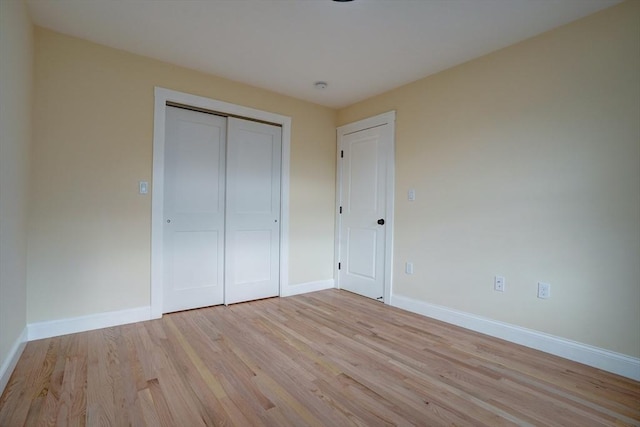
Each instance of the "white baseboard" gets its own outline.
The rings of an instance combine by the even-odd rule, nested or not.
[[[0,396],[3,392],[8,383],[11,376],[27,343],[27,327],[25,327],[20,335],[16,340],[10,350],[7,357],[0,367]]]
[[[57,320],[33,323],[27,325],[29,341],[80,332],[137,322],[151,320],[150,306],[136,308],[77,317]]]
[[[640,359],[533,330],[479,316],[399,295],[392,295],[390,305],[468,329],[568,359],[636,380],[640,382]]]
[[[333,288],[335,287],[335,283],[333,279],[327,279],[329,280],[324,280],[304,283],[285,287],[281,290],[281,296],[284,297],[302,294],[312,292]]]
[[[28,333],[28,340],[30,341],[68,334],[92,330],[148,320],[152,319],[151,314],[151,306],[143,307],[111,312],[101,313],[78,317],[49,321],[33,323],[27,325]],[[310,282],[284,287],[281,293],[283,297],[301,294],[332,288],[334,287],[334,279]]]

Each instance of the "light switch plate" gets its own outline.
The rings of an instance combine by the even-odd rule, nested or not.
[[[139,184],[139,194],[148,194],[148,182],[146,181],[140,181]]]
[[[414,272],[413,262],[407,261],[405,265],[405,273],[409,275],[413,274]]]

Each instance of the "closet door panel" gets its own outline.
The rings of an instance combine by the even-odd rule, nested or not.
[[[279,294],[280,216],[281,144],[281,127],[235,118],[228,118],[227,170],[226,229],[225,300],[227,304],[276,296]]]
[[[226,131],[226,118],[210,114],[173,107],[166,107],[164,205],[164,282],[163,313],[219,304],[224,303],[224,250]]]

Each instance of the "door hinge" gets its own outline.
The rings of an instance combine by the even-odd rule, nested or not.
[[[344,152],[342,149],[341,152],[340,157],[343,158],[344,156]]]
[[[342,269],[341,268],[341,264],[339,261],[338,266],[338,270]]]
[[[342,214],[342,206],[340,206],[339,209],[339,213]]]

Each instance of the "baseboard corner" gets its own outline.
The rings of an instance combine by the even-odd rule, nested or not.
[[[0,396],[3,393],[26,345],[27,341],[28,331],[27,327],[25,326],[22,332],[15,341],[10,350],[7,357],[0,367]]]
[[[334,279],[328,279],[317,281],[309,282],[293,285],[288,286],[282,289],[280,297],[285,297],[297,295],[328,289],[335,288],[335,283]]]

